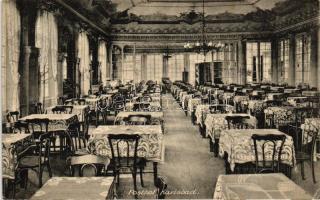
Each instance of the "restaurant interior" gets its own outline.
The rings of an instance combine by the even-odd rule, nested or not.
[[[1,0],[1,51],[2,155],[2,199],[30,199],[34,200],[63,199],[214,199],[232,200],[261,199],[320,199],[320,29],[319,0]]]

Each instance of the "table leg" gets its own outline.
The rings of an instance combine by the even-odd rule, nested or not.
[[[153,162],[153,166],[154,178],[154,183],[155,185],[158,176],[158,172],[156,171],[158,171],[157,166],[158,163],[157,162]]]

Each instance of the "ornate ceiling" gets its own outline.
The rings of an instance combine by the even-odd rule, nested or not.
[[[202,0],[124,0],[112,0],[112,2],[116,4],[116,8],[118,12],[126,11],[130,14],[133,14],[139,16],[159,14],[167,15],[172,16],[178,16],[182,13],[188,12],[194,9],[197,13],[202,11]],[[245,14],[256,11],[260,9],[265,10],[274,8],[276,4],[280,2],[284,2],[286,0],[205,0],[205,12],[210,15],[212,15],[226,12],[240,14]]]
[[[158,33],[163,36],[177,35],[181,38],[188,37],[193,37],[197,38],[200,34],[201,22],[202,0],[52,0],[55,1],[62,1],[87,18],[111,35],[113,39],[120,40],[129,35],[136,37],[143,34],[156,36]],[[268,34],[282,28],[300,23],[302,21],[307,20],[319,15],[319,0],[205,0],[205,9],[206,31],[210,34],[214,35],[219,34],[245,33],[249,34],[259,32]]]

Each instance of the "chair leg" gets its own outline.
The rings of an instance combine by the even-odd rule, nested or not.
[[[42,180],[43,168],[41,165],[39,168],[39,178],[38,182],[39,180],[38,184],[39,183],[38,187],[41,188],[42,186]]]
[[[302,160],[301,165],[301,175],[303,180],[305,180],[304,166],[304,162]]]
[[[96,128],[98,126],[99,116],[99,114],[97,110],[96,112]]]
[[[12,194],[12,198],[15,199],[16,191],[15,180],[11,181],[10,181],[12,185],[12,192],[13,190]]]
[[[28,171],[27,169],[25,173],[24,176],[25,174],[24,181],[24,188],[26,191],[28,184]]]
[[[315,172],[314,168],[314,164],[313,157],[311,159],[311,169],[312,171],[313,183],[316,183]]]
[[[134,186],[135,195],[135,199],[139,198],[138,197],[137,192],[136,176],[136,169],[132,170],[135,172],[132,173]]]
[[[210,152],[213,152],[213,147],[214,145],[210,137],[209,139],[209,148]]]
[[[81,137],[78,137],[78,141],[77,141],[79,145],[79,149],[83,148],[82,147],[81,142]]]
[[[50,163],[48,161],[47,166],[47,167],[50,179],[53,175],[52,174],[52,171]]]
[[[140,178],[141,186],[144,187],[143,174],[143,167],[140,167]]]
[[[154,184],[156,187],[156,181],[158,177],[158,171],[157,173],[158,169],[157,166],[158,163],[157,162],[153,162],[153,166],[154,178]]]
[[[219,149],[219,139],[215,139],[214,148],[214,156],[217,157],[218,157]]]

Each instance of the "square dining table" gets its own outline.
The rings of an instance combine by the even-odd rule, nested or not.
[[[89,153],[97,155],[111,157],[111,149],[108,140],[108,134],[137,134],[141,136],[138,147],[138,151],[137,153],[139,157],[144,157],[148,161],[153,162],[154,176],[155,181],[157,177],[157,164],[164,161],[164,152],[163,131],[161,125],[103,125],[98,127],[89,133],[90,137],[88,142],[87,149]],[[129,153],[134,153],[133,145],[129,147],[132,148]]]
[[[77,115],[73,114],[33,114],[29,115],[19,119],[19,121],[24,121],[32,119],[49,119],[48,131],[66,131],[70,124],[71,124],[75,122],[78,122],[78,118]],[[36,126],[35,126],[35,128],[40,128]]]
[[[251,136],[255,134],[260,135],[266,135],[270,134],[275,135],[285,135],[286,139],[283,147],[281,157],[282,163],[286,164],[292,167],[295,165],[295,152],[294,145],[292,137],[276,129],[231,129],[222,131],[220,135],[219,146],[219,155],[223,158],[225,158],[230,167],[231,172],[234,172],[235,166],[238,164],[251,163],[255,162],[255,154],[253,142]],[[270,143],[266,145],[265,149],[272,150]],[[260,148],[258,148],[259,158],[262,153]],[[226,172],[230,170],[226,168]]]
[[[31,134],[8,134],[2,133],[2,174],[3,178],[14,179],[15,179],[15,170],[17,163],[17,147],[21,148],[21,151],[31,140]]]
[[[224,175],[219,175],[216,185],[215,190],[213,197],[214,200],[228,200],[241,199],[245,200],[254,199],[258,200],[259,199],[263,200],[270,199],[277,199],[282,200],[286,199],[295,200],[309,200],[313,198],[299,186],[283,174],[279,173],[271,173],[269,174],[246,174]]]
[[[204,123],[206,127],[206,136],[208,136],[211,138],[212,142],[215,142],[215,139],[219,139],[220,135],[220,133],[224,130],[228,129],[228,124],[226,118],[228,116],[233,116],[248,117],[247,122],[251,122],[250,123],[254,128],[256,125],[256,118],[248,114],[244,113],[225,113],[221,114],[217,113],[219,114],[207,114],[206,118]]]
[[[91,108],[87,105],[72,105],[73,107],[71,115],[72,114],[76,114],[78,117],[79,122],[84,122],[85,120],[85,116],[89,113],[90,109]],[[53,114],[52,109],[57,106],[50,106],[45,109],[45,113],[48,114]],[[58,106],[60,106],[59,104]],[[63,106],[62,104],[61,106]]]
[[[46,182],[31,198],[31,200],[42,200],[71,199],[84,200],[93,199],[98,200],[113,199],[116,195],[115,188],[114,177],[53,177]]]

